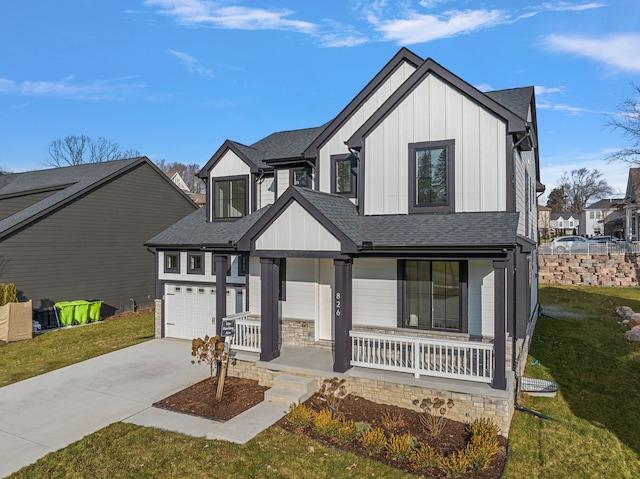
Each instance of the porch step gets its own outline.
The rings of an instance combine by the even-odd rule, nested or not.
[[[311,378],[307,378],[293,375],[282,374],[274,377],[274,386],[270,389],[264,392],[264,397],[265,401],[288,406],[293,403],[296,403],[304,401],[313,395],[315,391],[315,380]]]

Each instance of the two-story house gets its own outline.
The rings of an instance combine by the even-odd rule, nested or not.
[[[555,235],[571,235],[578,234],[578,229],[580,225],[580,215],[576,213],[564,212],[566,213],[550,213],[550,225]]]
[[[333,120],[319,127],[275,133],[251,145],[226,140],[199,173],[207,185],[206,206],[147,242],[158,253],[157,335],[189,339],[221,332],[221,318],[236,318],[233,349],[255,354],[239,354],[230,374],[257,378],[266,385],[282,370],[323,379],[337,375],[347,378],[349,391],[370,399],[410,407],[413,399],[439,396],[456,400],[450,416],[463,421],[486,415],[495,419],[506,434],[513,410],[515,382],[523,367],[537,311],[537,193],[544,188],[539,179],[535,98],[532,86],[483,93],[431,59],[424,60],[403,47]],[[318,358],[314,367],[303,367],[301,358]]]
[[[578,228],[578,234],[583,236],[590,237],[596,235],[609,234],[605,232],[605,226],[610,215],[620,207],[624,203],[624,199],[602,199],[587,206],[580,216]]]

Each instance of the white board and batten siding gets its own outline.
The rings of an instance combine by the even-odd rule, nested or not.
[[[365,138],[365,214],[406,214],[408,210],[409,143],[455,139],[455,212],[502,211],[506,210],[506,122],[448,85],[434,75],[429,75]]]
[[[301,206],[297,202],[293,202],[273,221],[255,241],[256,250],[303,251],[340,251],[341,247],[340,241],[334,236]]]
[[[282,317],[303,320],[315,320],[316,310],[315,306],[317,289],[316,279],[317,259],[286,258],[286,301],[282,302]]]
[[[275,192],[275,180],[273,176],[266,176],[261,179],[258,182],[256,190],[258,196],[256,204],[257,204],[257,210],[263,207],[274,203],[276,197]]]
[[[404,62],[378,89],[374,94],[355,111],[352,115],[321,148],[319,154],[320,175],[319,180],[319,190],[326,192],[331,192],[330,177],[330,155],[345,154],[349,153],[345,143],[351,136],[389,97],[394,92],[406,81],[411,74],[415,71],[416,67],[406,62]]]
[[[248,195],[249,205],[253,205],[253,199],[252,197],[254,189],[251,184],[252,180],[250,167],[239,157],[231,150],[227,150],[214,166],[209,173],[209,184],[212,185],[214,179],[222,179],[226,177],[244,176],[248,176]],[[212,204],[207,207],[212,208]]]
[[[470,335],[490,338],[494,336],[494,314],[495,310],[494,283],[494,273],[493,266],[491,261],[472,260],[468,262],[468,331]]]
[[[363,259],[355,258],[353,265],[352,290],[352,307],[353,315],[352,322],[353,326],[395,328],[397,324],[397,259]]]
[[[177,273],[168,273],[164,272],[165,257],[165,253],[161,251],[158,252],[159,270],[158,279],[166,281],[195,282],[202,283],[211,283],[215,284],[215,276],[212,270],[213,267],[212,254],[208,252],[204,252],[204,270],[203,274],[188,274],[187,271],[188,262],[187,252],[180,252],[180,271]]]
[[[276,199],[280,197],[286,190],[290,185],[290,174],[288,169],[279,169],[275,171],[277,171],[276,184],[277,191],[276,192]]]

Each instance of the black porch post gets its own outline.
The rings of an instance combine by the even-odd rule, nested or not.
[[[216,334],[221,335],[222,320],[227,314],[227,307],[226,303],[227,299],[227,284],[226,282],[228,266],[228,257],[223,255],[215,255],[214,259],[216,282]]]
[[[342,260],[334,259],[335,277],[335,289],[333,301],[333,316],[335,336],[334,343],[335,351],[333,372],[345,372],[351,367],[350,362],[352,353],[351,342],[349,335],[352,325],[352,259]]]
[[[279,318],[278,311],[279,289],[279,260],[272,258],[261,258],[261,344],[260,361],[270,361],[280,356],[279,343]]]
[[[494,278],[494,356],[495,364],[494,377],[492,385],[494,389],[506,390],[506,291],[506,279],[505,274],[508,262],[508,260],[493,260]]]

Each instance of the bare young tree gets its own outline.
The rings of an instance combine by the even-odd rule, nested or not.
[[[584,211],[588,203],[592,200],[601,199],[614,194],[614,190],[602,176],[603,174],[597,169],[590,170],[586,168],[581,168],[576,170],[572,170],[569,175],[566,171],[559,181],[560,186],[563,190],[567,200],[569,212],[578,213]]]
[[[166,174],[178,172],[192,193],[198,193],[202,194],[205,193],[205,184],[196,174],[201,170],[198,164],[186,164],[178,162],[169,162],[163,159],[155,162],[156,166]]]
[[[71,135],[61,139],[53,140],[48,147],[49,159],[44,165],[53,167],[74,166],[87,163],[94,163],[134,157],[140,156],[139,151],[131,149],[129,150],[123,150],[118,143],[103,138],[99,138],[95,141],[86,135]]]
[[[632,84],[635,94],[639,96],[635,98],[629,98],[624,101],[620,107],[618,115],[610,115],[606,125],[622,132],[625,138],[629,139],[629,146],[624,147],[614,152],[606,158],[610,161],[621,161],[627,163],[632,166],[640,166],[640,85]]]

